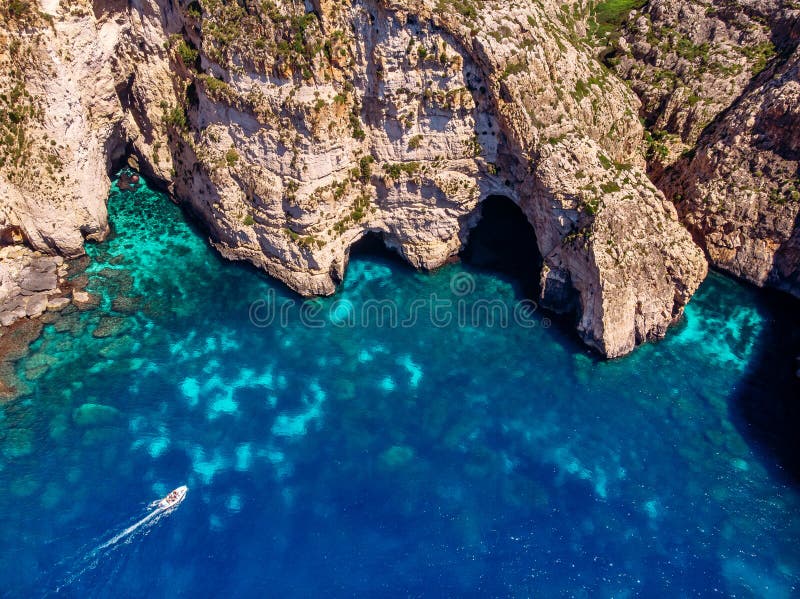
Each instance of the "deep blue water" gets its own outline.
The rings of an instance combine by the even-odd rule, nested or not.
[[[514,286],[501,276],[455,264],[431,274],[415,272],[392,260],[368,255],[354,258],[338,296],[306,304],[274,282],[245,267],[221,261],[164,195],[144,187],[124,193],[115,186],[108,204],[116,236],[90,249],[89,289],[104,298],[98,309],[67,313],[48,326],[16,370],[27,386],[26,396],[0,407],[0,589],[2,595],[153,596],[481,595],[486,596],[797,596],[800,583],[800,489],[792,475],[788,394],[795,390],[781,357],[797,337],[789,306],[719,275],[711,275],[667,339],[615,361],[599,361],[563,326],[522,304]],[[148,513],[147,504],[184,482],[190,487],[186,500],[172,513],[151,521],[108,548],[97,548]],[[489,299],[510,308],[508,325],[472,313],[477,301]],[[401,323],[390,323],[391,308],[382,303],[383,327],[368,300],[393,300]],[[450,304],[431,315],[432,302]],[[405,321],[416,304],[416,323]]]

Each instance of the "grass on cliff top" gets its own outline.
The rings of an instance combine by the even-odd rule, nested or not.
[[[601,39],[606,37],[610,34],[620,30],[630,11],[643,7],[647,2],[647,0],[605,0],[597,4],[592,11],[596,24],[596,28],[594,31],[594,36]]]

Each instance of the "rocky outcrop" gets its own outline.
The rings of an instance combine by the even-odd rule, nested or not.
[[[37,189],[0,171],[10,203],[0,223],[20,226],[34,247],[72,254],[79,250],[82,235],[102,236],[107,228],[102,203],[108,183],[103,171],[120,150],[122,139],[136,152],[143,172],[160,179],[208,226],[212,242],[228,258],[247,260],[307,295],[333,293],[345,270],[350,246],[367,232],[378,232],[414,266],[434,269],[459,252],[480,214],[479,203],[491,194],[505,194],[519,204],[535,229],[544,263],[541,300],[554,308],[577,308],[582,337],[607,356],[623,355],[638,343],[664,334],[706,274],[705,260],[663,196],[645,176],[637,98],[593,57],[593,49],[585,43],[586,7],[553,2],[517,6],[502,2],[441,3],[432,1],[362,0],[340,3],[318,0],[307,5],[249,2],[139,0],[126,2],[73,3],[69,9],[54,1],[42,4],[54,24],[36,27],[31,97],[39,103],[27,122],[56,140],[55,177],[73,173],[75,191],[85,184],[90,192],[61,199],[49,187]],[[70,43],[83,51],[69,62],[59,58]],[[44,208],[61,201],[69,222]]]
[[[105,203],[109,188],[108,171],[113,158],[122,154],[124,147],[121,127],[123,116],[115,90],[115,79],[109,67],[120,28],[117,21],[97,22],[88,2],[73,2],[67,7],[59,7],[58,1],[44,1],[41,13],[33,3],[15,2],[0,12],[0,159],[0,227],[18,225],[32,249],[69,256],[82,255],[84,238],[103,239],[108,229]]]
[[[642,102],[642,114],[649,128],[648,142],[650,169],[656,177],[685,151],[693,147],[703,130],[734,102],[775,56],[793,47],[800,32],[800,11],[793,2],[784,0],[747,0],[736,2],[717,0],[690,2],[678,0],[651,0],[641,10],[632,12],[607,58],[608,62],[621,77],[629,81]]]
[[[0,326],[9,326],[18,320],[26,317],[33,318],[40,316],[47,310],[56,311],[63,309],[70,303],[70,299],[62,294],[60,289],[64,283],[68,268],[61,256],[47,256],[22,246],[0,247]]]
[[[654,0],[640,11],[633,11],[609,59],[620,75],[632,80],[633,88],[644,102],[642,112],[648,123],[648,168],[657,185],[677,205],[681,218],[714,265],[759,286],[770,285],[799,295],[800,265],[799,239],[800,187],[798,132],[800,128],[797,42],[800,37],[800,10],[795,3],[782,0],[749,0],[735,4],[722,0],[698,3]]]
[[[580,314],[578,329],[585,341],[607,356],[623,355],[645,340],[663,336],[668,325],[676,320],[706,274],[706,263],[677,221],[675,211],[644,174],[644,160],[638,151],[643,132],[636,115],[638,104],[625,86],[599,66],[576,38],[585,34],[581,20],[563,19],[563,7],[556,5],[514,8],[498,3],[486,8],[472,24],[451,15],[450,26],[458,28],[465,47],[472,47],[485,71],[495,74],[490,87],[506,139],[529,170],[520,187],[519,202],[535,229],[544,262],[542,277],[542,301],[556,310],[576,295]],[[520,55],[518,47],[538,49]]]
[[[663,187],[675,200],[684,221],[704,247],[715,265],[760,286],[768,285],[780,288],[800,296],[800,131],[800,52],[796,51],[788,61],[765,74],[762,83],[745,94],[701,139],[693,156],[682,161],[665,178]]]

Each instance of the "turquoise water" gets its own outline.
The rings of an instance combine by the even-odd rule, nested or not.
[[[456,264],[426,275],[382,256],[354,257],[339,295],[308,304],[251,269],[221,261],[164,195],[145,187],[123,192],[115,186],[108,202],[116,236],[90,248],[89,290],[103,298],[97,309],[68,312],[49,325],[15,369],[27,388],[23,397],[0,407],[0,588],[3,595],[162,596],[467,595],[685,596],[693,595],[796,597],[800,580],[800,487],[794,482],[785,398],[797,390],[779,357],[797,340],[796,326],[780,303],[719,275],[711,275],[667,340],[643,347],[624,360],[599,361],[573,338],[570,328],[529,307],[504,323],[471,316],[478,299],[500,300],[508,309],[521,305],[513,284],[502,277]],[[108,548],[101,545],[148,514],[147,504],[184,482],[190,490],[177,510],[146,522]],[[399,322],[379,322],[368,300],[395,300]],[[427,310],[434,300],[452,303],[434,318]],[[424,306],[413,323],[407,319],[415,300]]]

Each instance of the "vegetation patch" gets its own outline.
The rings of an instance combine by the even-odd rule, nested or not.
[[[632,10],[642,8],[647,2],[647,0],[606,0],[596,4],[594,8],[591,12],[594,22],[591,32],[595,38],[602,40],[607,40],[611,37],[619,34],[623,24]]]

